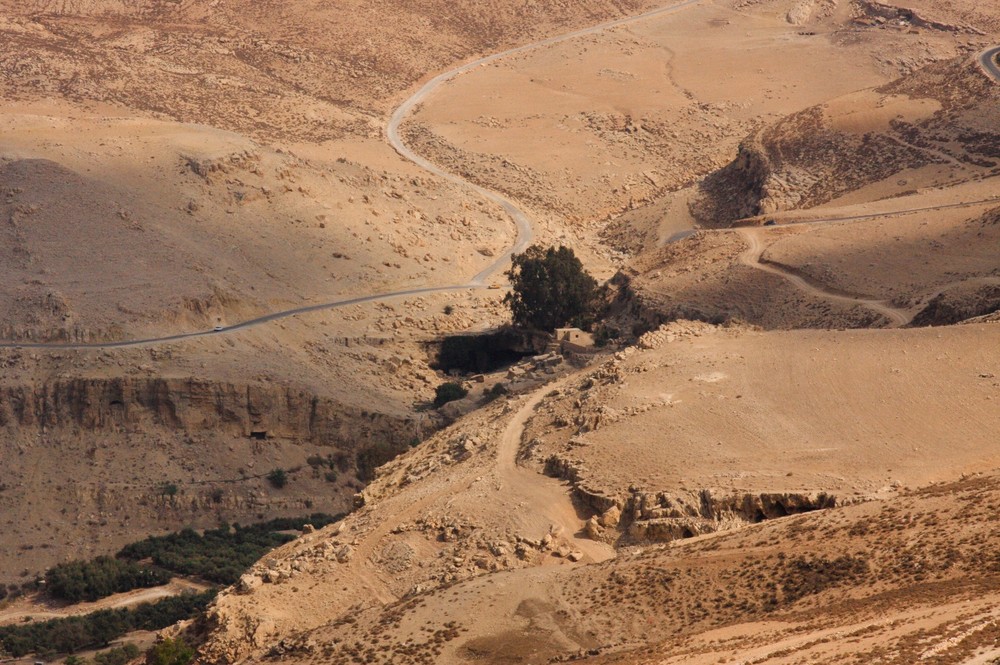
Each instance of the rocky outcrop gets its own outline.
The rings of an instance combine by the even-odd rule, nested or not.
[[[237,384],[186,378],[61,378],[35,385],[0,385],[0,457],[5,461],[0,476],[0,514],[5,515],[5,536],[0,541],[0,584],[15,582],[23,571],[33,574],[66,557],[81,558],[113,553],[123,545],[149,535],[188,527],[209,528],[224,522],[250,523],[274,517],[346,512],[363,483],[359,460],[371,458],[371,449],[382,455],[400,452],[437,426],[425,416],[420,423],[405,415],[367,412],[311,393],[304,388],[272,383]],[[287,483],[279,488],[267,480],[272,471],[279,468],[286,472]]]
[[[1000,310],[1000,283],[988,284],[979,283],[961,286],[937,295],[915,316],[910,325],[914,327],[950,325],[971,319],[987,316]]]
[[[740,144],[736,158],[724,168],[708,176],[700,186],[701,194],[691,205],[691,212],[699,222],[705,225],[724,225],[734,220],[754,216],[760,213],[765,187],[774,170],[765,148],[761,143],[758,135],[752,135]]]
[[[982,31],[971,26],[958,24],[950,24],[935,20],[923,15],[914,9],[910,8],[899,7],[876,0],[857,0],[856,6],[861,12],[863,16],[873,20],[877,23],[894,22],[901,27],[909,26],[946,32],[985,35]]]
[[[0,386],[0,427],[52,429],[63,427],[99,430],[146,424],[192,432],[215,430],[255,438],[279,438],[331,443],[376,440],[391,443],[408,442],[414,435],[414,423],[411,419],[370,412],[319,397],[301,389],[283,385],[263,383],[242,385],[187,378],[165,379],[140,379],[119,377],[63,379],[33,386],[17,385]]]
[[[837,498],[824,492],[808,493],[748,493],[716,494],[707,489],[696,492],[675,493],[641,491],[631,487],[627,493],[616,495],[595,488],[587,481],[584,468],[556,455],[546,461],[545,473],[571,481],[576,500],[599,514],[588,521],[586,528],[587,535],[598,540],[632,542],[665,542],[738,527],[743,525],[837,506]]]

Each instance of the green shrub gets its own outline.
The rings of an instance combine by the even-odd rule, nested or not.
[[[195,653],[194,649],[186,644],[182,637],[175,638],[177,639],[166,638],[157,643],[147,652],[146,661],[146,665],[187,665],[193,661]]]
[[[96,665],[124,665],[139,656],[141,652],[135,644],[129,643],[119,647],[113,648],[109,650],[95,654],[93,660]]]
[[[486,401],[492,401],[508,394],[510,392],[503,383],[497,382],[486,394]]]
[[[245,527],[224,525],[200,535],[190,528],[164,536],[154,536],[126,546],[117,554],[118,558],[133,561],[151,559],[157,567],[179,574],[196,576],[209,581],[227,585],[235,583],[243,573],[268,551],[294,539],[293,535],[277,532],[301,529],[304,524],[308,523],[320,528],[341,519],[342,515],[333,516],[323,513],[315,513],[309,516],[294,518],[281,518]]]
[[[72,602],[93,601],[118,593],[165,584],[170,581],[170,575],[164,571],[142,566],[130,561],[124,561],[105,556],[101,556],[89,561],[76,561],[60,564],[47,571],[44,578],[46,593],[52,597]]]
[[[269,482],[274,488],[279,489],[285,487],[288,481],[288,476],[284,469],[280,468],[276,468],[269,472],[266,477]]]
[[[461,385],[454,382],[447,382],[440,385],[436,388],[433,404],[436,409],[449,402],[464,398],[469,392]]]
[[[618,329],[603,325],[597,329],[594,337],[596,346],[601,347],[605,347],[611,342],[617,340],[621,337],[621,333]]]
[[[85,615],[17,625],[0,626],[0,648],[8,654],[16,658],[40,651],[51,653],[71,653],[89,648],[102,647],[125,634],[137,630],[159,630],[200,613],[215,598],[216,590],[195,594],[184,594],[162,599],[154,603],[144,603],[131,608],[102,610]]]
[[[403,452],[406,448],[397,448],[391,445],[384,443],[378,443],[359,450],[356,456],[356,466],[358,479],[364,482],[371,482],[375,477],[375,470],[379,467],[391,460]]]

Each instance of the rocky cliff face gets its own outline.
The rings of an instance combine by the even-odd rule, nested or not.
[[[403,443],[420,434],[411,418],[389,416],[349,407],[293,387],[265,383],[241,385],[192,379],[79,378],[53,381],[39,386],[0,386],[0,427],[35,428],[49,429],[67,427],[89,430],[102,430],[149,425],[190,432],[221,431],[238,436],[272,439],[286,439],[352,447],[367,441]]]
[[[614,496],[595,488],[588,482],[585,469],[557,456],[552,456],[546,461],[545,473],[570,481],[577,500],[600,514],[587,522],[587,532],[591,537],[611,542],[663,542],[731,529],[776,518],[835,507],[838,503],[836,497],[826,493],[740,493],[720,494],[707,489],[696,492],[652,492],[633,489],[623,496]]]
[[[1000,151],[1000,139],[990,118],[999,93],[975,63],[964,57],[927,64],[883,87],[866,91],[867,101],[857,95],[849,102],[853,115],[868,118],[863,125],[853,125],[851,118],[836,108],[837,100],[798,111],[752,133],[742,142],[734,161],[704,179],[698,196],[691,204],[691,212],[702,225],[720,227],[744,218],[812,208],[874,183],[887,182],[901,173],[897,187],[914,187],[912,172],[931,165],[953,167],[962,171],[955,179],[976,178],[983,169],[995,169]],[[900,11],[914,23],[939,29],[959,29],[922,20],[911,12],[868,2],[873,11],[895,16]],[[899,112],[891,116],[885,110],[893,106]]]
[[[223,522],[249,523],[275,517],[350,510],[355,493],[364,487],[356,471],[365,450],[375,447],[381,456],[402,450],[436,425],[403,416],[362,411],[287,385],[259,383],[241,385],[188,378],[69,378],[33,385],[0,385],[0,515],[0,583],[15,582],[61,560],[113,553],[128,541],[185,527],[208,528]],[[266,478],[276,467],[287,471],[288,484],[277,489]]]

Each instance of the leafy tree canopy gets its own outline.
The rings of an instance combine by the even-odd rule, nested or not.
[[[512,289],[504,298],[511,310],[514,324],[521,327],[550,331],[563,326],[570,325],[586,329],[593,323],[598,297],[598,285],[595,279],[588,274],[572,249],[564,247],[557,248],[534,245],[521,254],[512,256],[512,267],[506,274],[510,280]]]

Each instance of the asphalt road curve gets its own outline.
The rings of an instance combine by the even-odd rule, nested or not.
[[[997,58],[1000,53],[1000,46],[988,49],[979,55],[979,61],[985,72],[996,81],[1000,83],[1000,65],[998,65]]]
[[[702,0],[687,0],[637,15],[614,20],[588,28],[564,34],[474,60],[434,77],[400,105],[391,116],[386,129],[387,140],[399,154],[432,174],[468,188],[479,195],[500,205],[512,219],[517,231],[516,238],[508,250],[464,284],[416,288],[351,298],[273,312],[232,325],[205,330],[157,337],[112,342],[74,343],[15,341],[0,341],[0,348],[46,349],[55,350],[145,347],[235,332],[306,313],[335,309],[351,305],[380,301],[410,296],[485,288],[490,277],[506,267],[512,254],[523,251],[533,239],[533,228],[528,215],[513,202],[499,194],[475,184],[458,175],[445,171],[406,146],[399,134],[399,127],[416,106],[424,101],[442,85],[465,73],[504,57],[563,42],[577,37],[599,33],[605,30],[680,10],[696,4]]]

